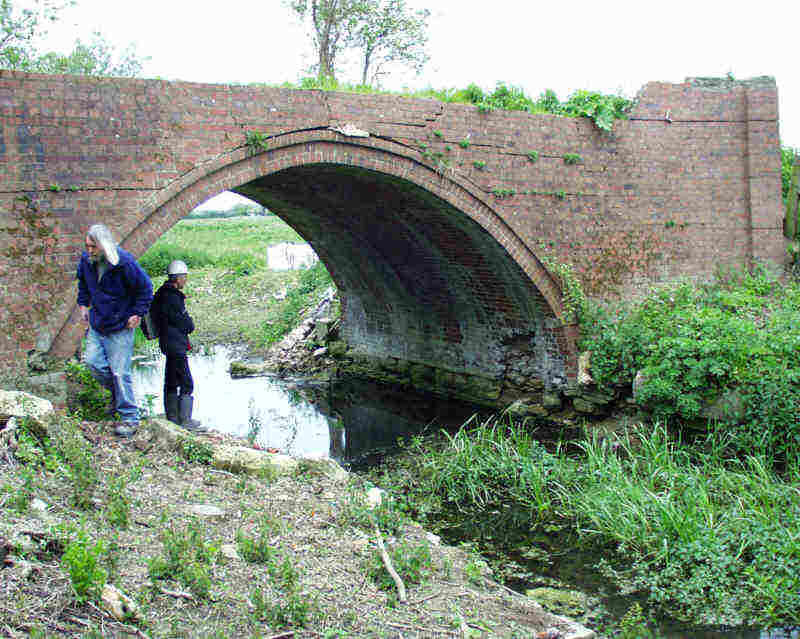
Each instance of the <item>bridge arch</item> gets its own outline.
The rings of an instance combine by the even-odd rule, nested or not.
[[[560,385],[573,374],[574,344],[565,333],[559,285],[533,252],[487,202],[484,193],[452,171],[429,166],[415,149],[377,138],[349,137],[326,128],[276,136],[258,153],[244,146],[196,169],[147,202],[136,225],[121,244],[139,255],[201,202],[225,190],[240,193],[269,208],[299,232],[312,245],[337,283],[342,303],[342,334],[357,356],[356,369],[391,380],[490,401],[502,394],[525,393],[546,385]],[[66,335],[58,335],[53,350],[64,350]]]

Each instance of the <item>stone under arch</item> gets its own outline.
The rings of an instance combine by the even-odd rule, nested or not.
[[[196,206],[221,191],[233,190],[267,206],[298,231],[311,244],[330,271],[340,290],[342,305],[342,335],[350,347],[351,369],[365,375],[490,402],[502,395],[509,397],[563,384],[574,370],[574,347],[565,331],[559,286],[534,254],[493,209],[480,191],[453,172],[428,165],[411,148],[376,138],[351,138],[324,128],[271,138],[265,151],[240,148],[200,167],[156,195],[143,208],[140,221],[121,243],[138,255]],[[71,337],[62,331],[53,348]]]

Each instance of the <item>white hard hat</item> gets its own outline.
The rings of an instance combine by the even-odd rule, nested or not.
[[[185,262],[178,260],[173,260],[169,265],[167,271],[167,275],[183,275],[188,274],[188,268]]]

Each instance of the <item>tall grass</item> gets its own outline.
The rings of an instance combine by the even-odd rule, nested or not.
[[[624,590],[639,590],[668,616],[699,624],[780,624],[795,621],[800,615],[800,491],[772,471],[772,460],[761,457],[729,458],[711,440],[706,447],[689,446],[670,434],[664,425],[640,426],[613,442],[590,435],[568,455],[563,448],[550,453],[522,427],[498,419],[469,424],[437,445],[417,440],[411,445],[407,471],[382,478],[395,483],[395,490],[406,494],[411,508],[432,523],[457,511],[458,518],[469,521],[477,537],[493,527],[517,525],[520,538],[561,528],[572,531],[582,543],[607,554],[606,570]]]

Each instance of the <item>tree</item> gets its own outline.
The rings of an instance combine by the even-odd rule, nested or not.
[[[352,45],[356,28],[362,11],[363,0],[289,0],[288,5],[302,20],[310,19],[313,36],[313,42],[318,60],[315,69],[320,80],[335,80],[337,54]]]
[[[394,63],[399,63],[411,67],[419,73],[429,58],[425,51],[428,38],[426,31],[430,11],[426,9],[411,13],[405,4],[405,0],[368,0],[362,10],[354,44],[360,49],[362,60],[361,85],[376,84],[379,78],[386,73],[385,66]]]
[[[286,0],[288,7],[303,20],[310,21],[313,44],[318,59],[314,68],[320,80],[335,80],[341,53],[346,50],[357,51],[361,59],[360,72],[362,84],[376,82],[378,78],[387,73],[387,66],[396,63],[410,66],[419,71],[429,58],[424,49],[428,39],[426,34],[427,20],[430,14],[428,10],[413,12],[406,6],[405,0]]]
[[[132,44],[120,52],[106,41],[100,33],[95,32],[87,45],[78,38],[71,53],[65,54],[54,52],[41,53],[37,49],[37,44],[44,41],[47,23],[58,21],[61,10],[76,3],[51,0],[33,0],[32,8],[15,8],[12,0],[0,0],[0,68],[40,73],[130,77],[140,74],[143,62],[148,59],[138,57]]]
[[[107,43],[99,32],[94,32],[92,42],[85,44],[78,39],[72,52],[66,55],[52,52],[38,57],[32,64],[30,69],[40,73],[124,77],[135,77],[141,73],[143,60],[136,55],[133,45],[118,54],[115,48]]]
[[[57,21],[60,11],[71,3],[59,2],[52,0],[34,0],[32,8],[23,8],[15,7],[12,0],[0,0],[0,68],[23,69],[29,64],[34,55],[34,41],[46,35],[46,23]]]

